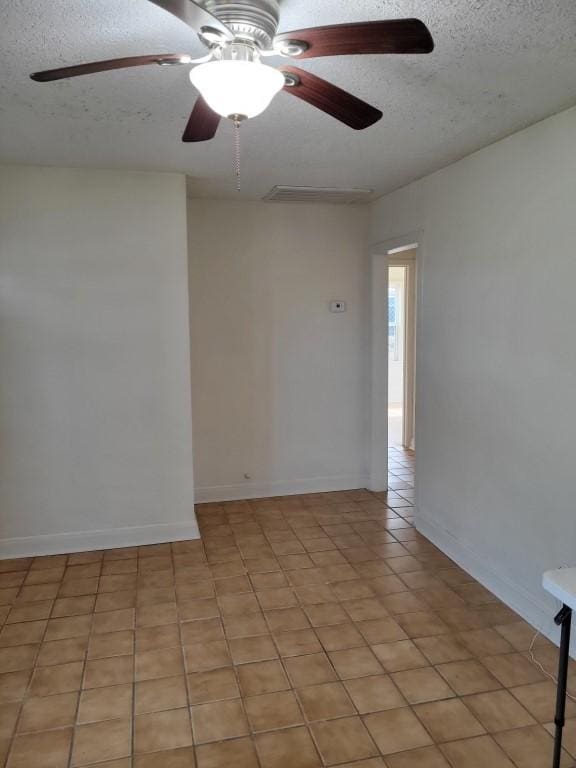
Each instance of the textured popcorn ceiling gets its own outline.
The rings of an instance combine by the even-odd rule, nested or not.
[[[372,187],[381,195],[508,134],[576,103],[576,2],[570,0],[283,0],[280,31],[328,23],[416,16],[428,23],[437,45],[430,56],[384,56],[342,57],[302,62],[302,66],[380,107],[385,114],[381,122],[364,132],[355,132],[287,94],[280,93],[266,113],[243,126],[243,197],[260,197],[275,184]],[[152,67],[100,74],[52,84],[37,84],[27,79],[30,71],[102,58],[177,51],[201,55],[203,49],[194,34],[183,24],[145,0],[1,0],[0,13],[0,162],[178,171],[189,175],[189,189],[193,195],[234,197],[232,129],[223,122],[215,141],[187,146],[179,141],[195,98],[186,67],[167,69]]]

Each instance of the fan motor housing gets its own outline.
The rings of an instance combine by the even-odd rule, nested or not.
[[[205,0],[203,6],[223,23],[227,25],[238,39],[249,41],[256,45],[261,49],[266,50],[271,48],[273,39],[276,34],[279,21],[279,4],[277,0]]]

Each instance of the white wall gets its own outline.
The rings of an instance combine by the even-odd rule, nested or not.
[[[360,487],[367,483],[368,397],[367,208],[190,200],[189,211],[190,279],[192,327],[192,365],[196,492],[199,501]],[[332,315],[327,307],[331,299],[346,299],[348,312]]]
[[[576,562],[576,511],[574,498],[576,415],[576,300],[576,151],[576,113],[573,109],[544,121],[378,201],[373,207],[372,242],[376,243],[422,229],[421,280],[417,374],[417,498],[420,528],[511,604],[535,622],[549,621],[551,605],[540,588],[542,571]]]
[[[178,175],[15,167],[2,167],[0,177],[0,556],[7,556],[137,544],[197,535],[193,506],[185,190],[184,178]]]

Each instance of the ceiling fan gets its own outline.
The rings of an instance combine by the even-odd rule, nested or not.
[[[181,140],[185,142],[198,142],[213,139],[222,117],[230,118],[238,125],[242,120],[253,117],[264,111],[278,92],[284,90],[357,130],[368,128],[382,117],[382,112],[351,94],[303,69],[290,65],[275,68],[261,62],[264,58],[277,55],[297,60],[323,56],[369,54],[419,54],[432,52],[434,45],[431,34],[423,22],[417,19],[398,19],[325,26],[277,34],[279,19],[279,0],[206,0],[201,4],[188,0],[148,0],[186,23],[196,33],[208,50],[206,56],[196,59],[185,53],[156,54],[121,58],[58,68],[34,73],[30,78],[41,83],[104,71],[156,64],[162,66],[195,65],[189,78],[200,92]]]

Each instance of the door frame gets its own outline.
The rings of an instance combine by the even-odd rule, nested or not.
[[[390,258],[399,256],[402,250],[416,248],[416,257],[413,277],[414,285],[412,292],[416,321],[414,331],[416,357],[418,357],[421,312],[417,311],[421,304],[421,292],[423,268],[424,238],[422,230],[417,230],[398,237],[374,244],[370,247],[371,265],[371,396],[369,489],[373,491],[388,491],[388,295],[388,270]],[[418,394],[414,390],[414,376],[412,382],[415,405],[414,414],[418,413]],[[417,418],[412,416],[412,427],[417,436]]]

